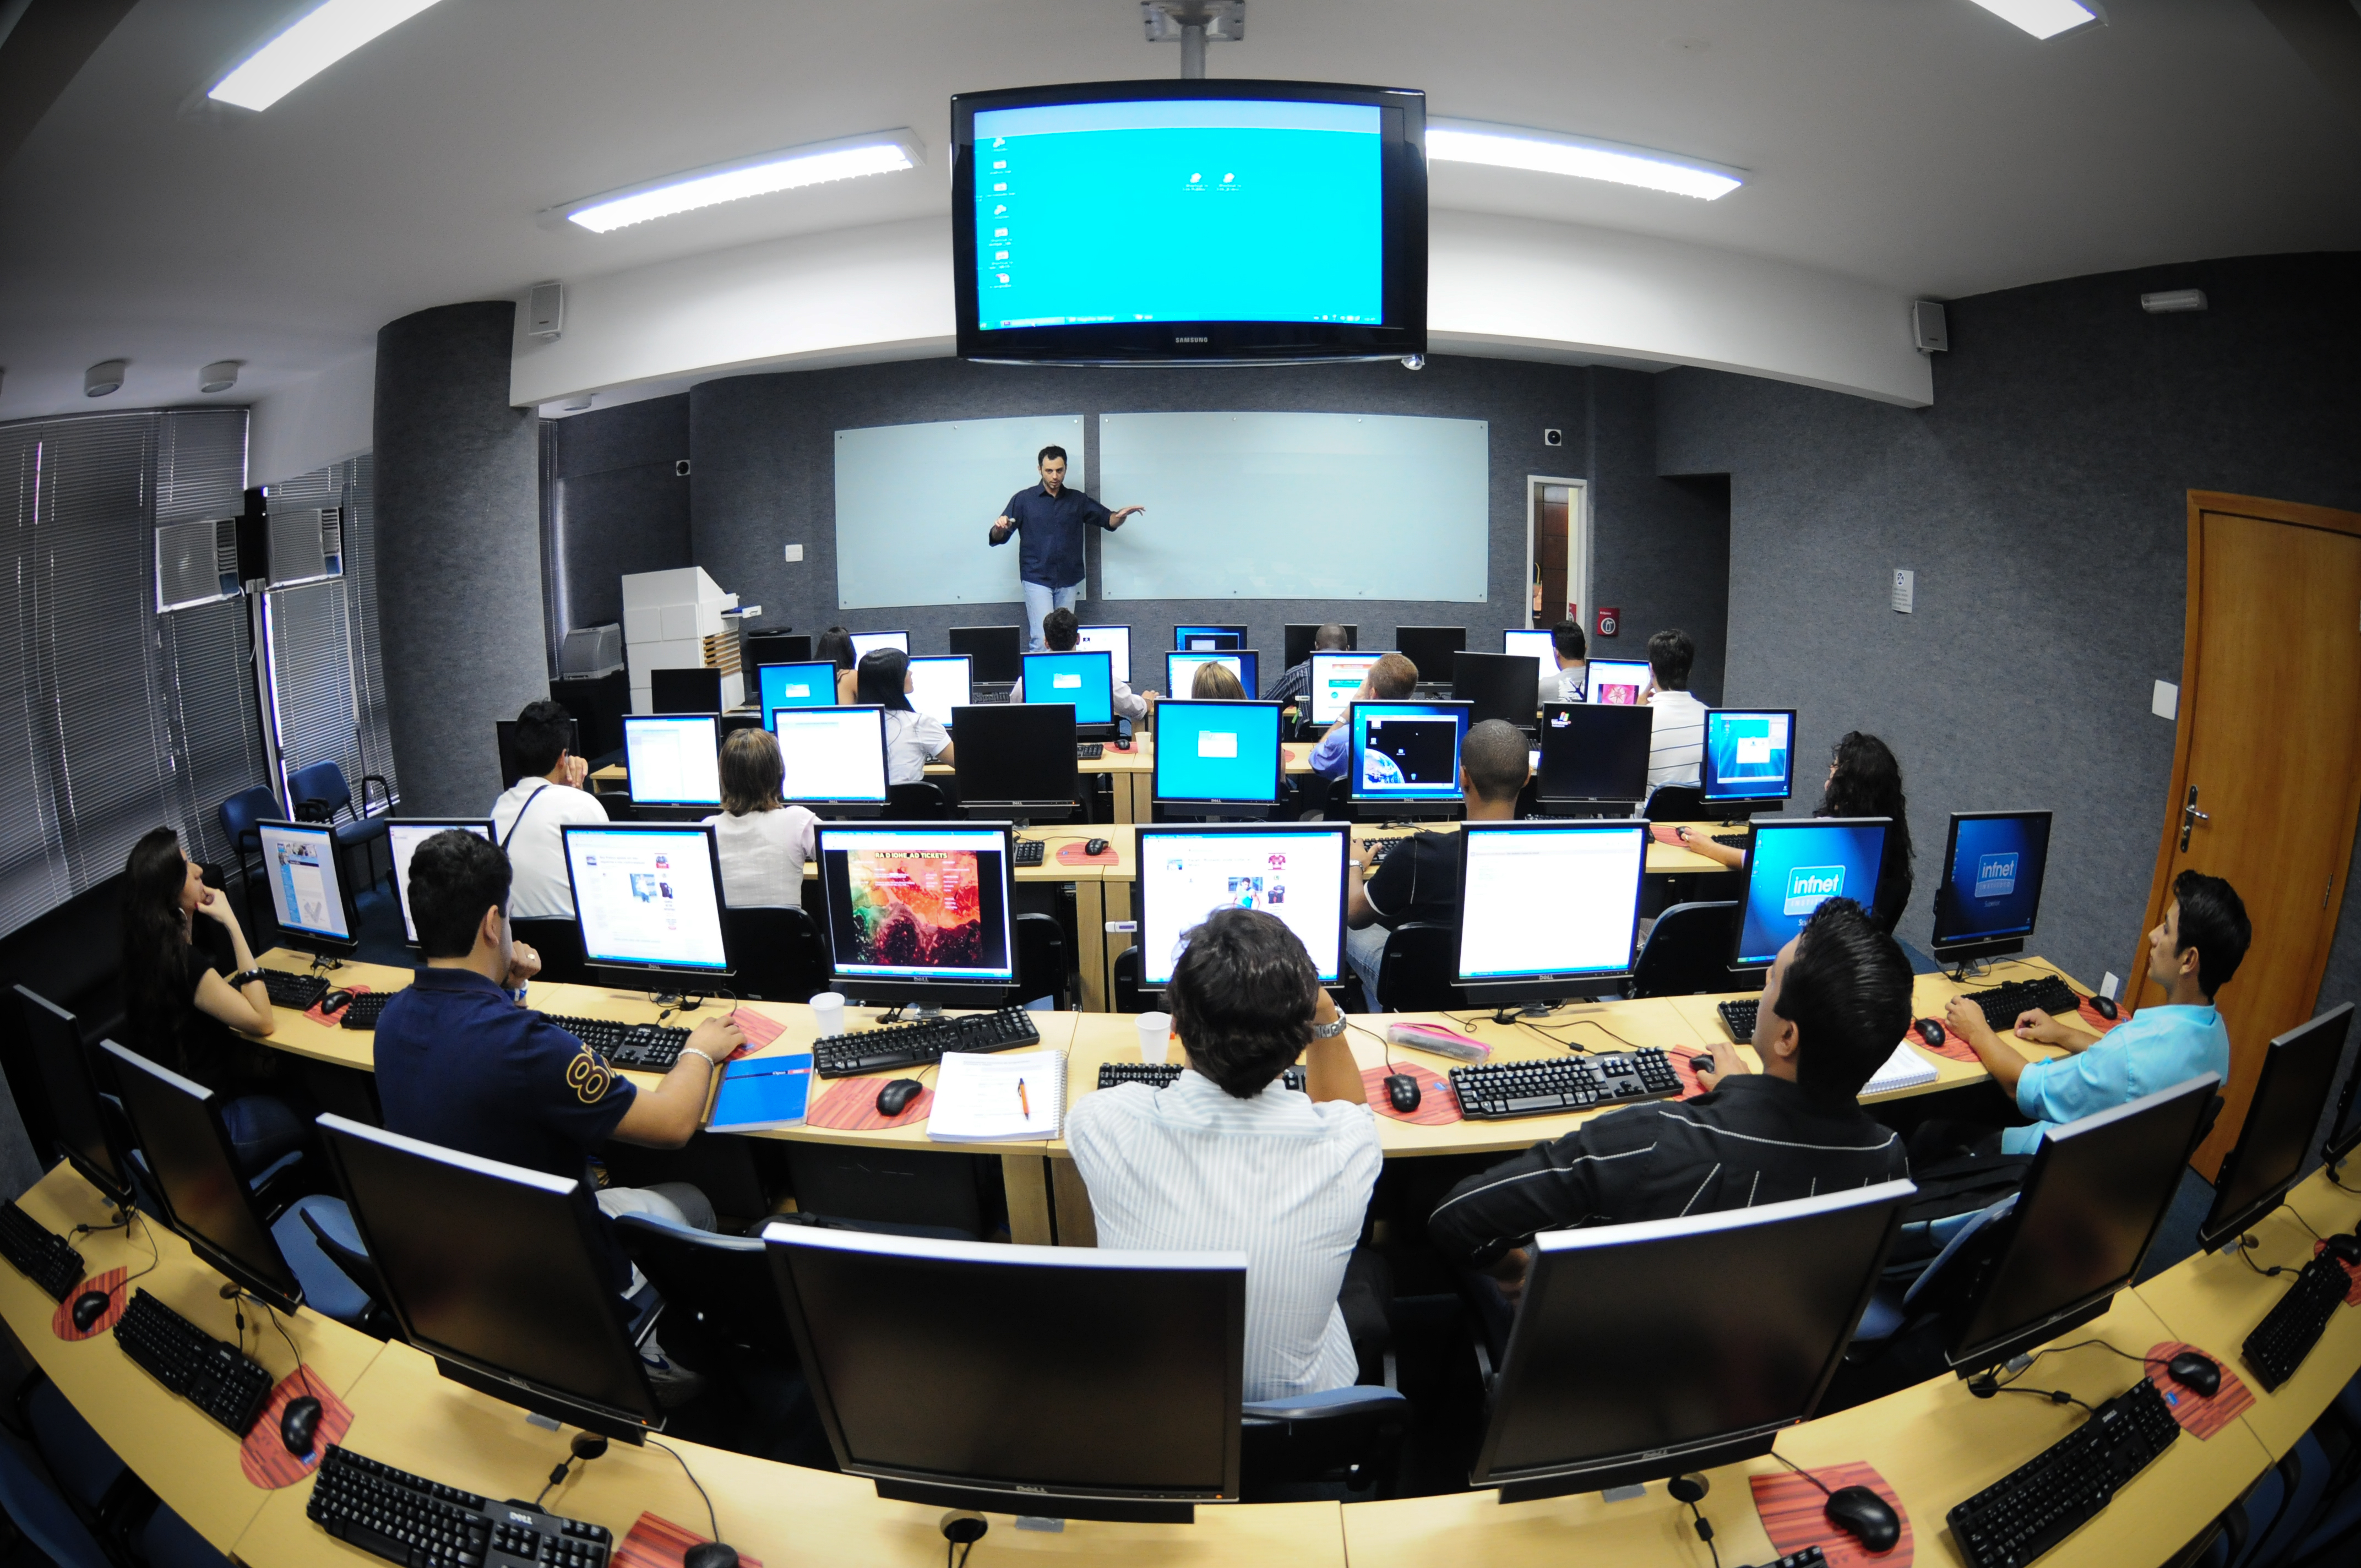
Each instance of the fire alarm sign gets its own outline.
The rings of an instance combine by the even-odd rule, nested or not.
[[[1603,638],[1614,638],[1620,633],[1620,609],[1615,607],[1600,607],[1597,612],[1596,628],[1597,635]]]

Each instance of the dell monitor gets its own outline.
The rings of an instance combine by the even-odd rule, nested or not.
[[[1460,830],[1462,904],[1455,984],[1477,1004],[1560,1001],[1620,985],[1631,977],[1649,837],[1646,823],[1628,820],[1588,822],[1467,822]]]
[[[264,872],[283,944],[323,959],[338,959],[358,948],[357,926],[351,890],[346,885],[331,826],[322,823],[264,821],[257,824]]]
[[[1203,624],[1200,625],[1176,625],[1173,629],[1172,648],[1177,651],[1210,652],[1229,652],[1244,647],[1249,636],[1249,628],[1237,624]]]
[[[1129,685],[1132,678],[1131,642],[1132,627],[1126,625],[1079,626],[1078,649],[1082,651],[1104,651],[1111,654],[1113,679]]]
[[[1023,701],[1029,705],[1069,705],[1073,710],[1073,736],[1105,737],[1115,733],[1112,695],[1112,658],[1105,651],[1079,651],[1029,653],[1023,656]]]
[[[1653,679],[1652,666],[1645,661],[1624,661],[1593,658],[1586,663],[1586,701],[1595,705],[1625,707],[1643,706]]]
[[[954,751],[954,770],[961,809],[966,814],[1009,817],[1025,824],[1064,820],[1076,811],[1079,771],[1073,740],[1072,709],[1068,704],[1019,704],[978,706],[959,710],[956,716],[960,741]]]
[[[1710,709],[1706,712],[1700,777],[1702,804],[1737,813],[1784,803],[1793,795],[1793,747],[1795,710]]]
[[[2352,1069],[2347,1070],[2335,1113],[2322,1151],[2324,1162],[2333,1168],[2340,1166],[2361,1143],[2361,1056],[2356,1056]],[[2334,1009],[2329,1016],[2343,1014],[2343,1019],[2334,1025],[2341,1030],[2348,1030],[2354,1003],[2345,1003]]]
[[[390,1310],[409,1343],[433,1357],[442,1376],[523,1409],[635,1443],[665,1423],[632,1340],[616,1275],[623,1260],[584,1179],[488,1160],[327,1113],[317,1120],[324,1146]]]
[[[1744,869],[1745,886],[1730,967],[1734,970],[1766,970],[1787,941],[1798,935],[1820,904],[1833,897],[1851,898],[1864,910],[1874,909],[1888,817],[1781,819],[1757,822],[1748,839]]]
[[[561,828],[587,965],[664,986],[727,977],[732,972],[723,941],[720,919],[721,886],[714,828],[701,825],[565,825]]]
[[[828,662],[763,665],[758,669],[758,701],[767,727],[772,714],[780,707],[833,706],[837,700],[837,666]]]
[[[1011,685],[1020,677],[1019,661],[1025,649],[1026,630],[1018,625],[953,627],[948,631],[948,648],[951,653],[967,655],[972,663],[972,680],[986,684]]]
[[[905,630],[850,634],[855,663],[873,651],[890,650],[908,654],[908,634]]]
[[[1226,668],[1238,681],[1246,700],[1254,700],[1259,696],[1258,654],[1255,650],[1236,649],[1207,652],[1174,652],[1166,653],[1168,696],[1187,699],[1193,695],[1197,670],[1207,663]]]
[[[1543,812],[1562,813],[1610,804],[1634,805],[1646,797],[1653,718],[1646,707],[1605,707],[1576,703],[1553,703],[1542,708],[1536,800]]]
[[[719,810],[721,796],[718,765],[719,732],[716,717],[701,715],[627,716],[624,720],[626,781],[634,805]]]
[[[1345,719],[1350,705],[1360,693],[1370,668],[1385,655],[1381,652],[1320,651],[1311,654],[1309,718],[1314,725],[1329,726]]]
[[[1681,1218],[1539,1234],[1532,1242],[1531,1269],[1511,1329],[1470,1485],[1499,1488],[1502,1504],[1638,1484],[1768,1454],[1779,1431],[1812,1416],[1871,1298],[1904,1208],[1917,1190],[1905,1180],[1825,1195]]]
[[[1510,630],[1503,632],[1504,653],[1533,657],[1537,663],[1537,685],[1539,673],[1554,673],[1558,669],[1553,634],[1546,630]]]
[[[1995,1223],[2005,1226],[1974,1287],[1947,1311],[1941,1332],[1945,1363],[1967,1376],[1999,1365],[2100,1317],[2116,1293],[2130,1285],[2170,1208],[2199,1126],[2220,1081],[2209,1073],[2059,1127],[2043,1139],[2010,1211]]]
[[[1260,825],[1150,826],[1138,828],[1138,890],[1141,990],[1160,992],[1169,983],[1189,933],[1217,910],[1233,907],[1258,908],[1282,921],[1301,939],[1324,987],[1343,983],[1343,921],[1349,869],[1349,823],[1313,822]]]
[[[23,985],[18,985],[28,1050],[39,1079],[56,1150],[72,1168],[118,1208],[132,1201],[130,1156],[101,1096],[99,1068],[74,1016]]]
[[[659,714],[696,714],[717,715],[721,712],[721,671],[700,667],[659,668],[650,671],[650,699],[653,709]]]
[[[916,656],[907,661],[911,686],[908,696],[911,707],[950,729],[953,708],[968,706],[972,700],[972,663],[968,654]]]
[[[2021,952],[2037,924],[2053,814],[2044,811],[1952,813],[1939,883],[1935,895],[1931,951],[1936,959],[1963,965],[1971,960]]]
[[[2213,1204],[2198,1230],[2199,1245],[2211,1252],[2234,1240],[2277,1208],[2307,1168],[2314,1134],[2340,1065],[2353,1010],[2345,1004],[2271,1040],[2236,1142],[2219,1168]]]
[[[1355,702],[1350,707],[1348,777],[1351,803],[1364,820],[1455,817],[1465,804],[1460,784],[1460,748],[1468,726],[1468,704],[1449,702]]]
[[[165,1210],[166,1222],[205,1262],[243,1289],[280,1310],[293,1311],[302,1301],[302,1287],[287,1263],[236,1160],[217,1093],[110,1040],[101,1046],[148,1172]]]
[[[414,949],[421,946],[408,898],[409,866],[419,845],[442,831],[456,830],[471,833],[489,842],[494,839],[493,824],[486,819],[396,817],[388,824],[389,847],[393,861],[395,889],[403,925],[405,944]]]
[[[889,795],[885,710],[873,706],[780,708],[772,713],[770,727],[779,742],[783,764],[782,798],[828,818],[882,815]]]
[[[840,1469],[872,1478],[882,1498],[1036,1517],[1186,1523],[1197,1504],[1239,1497],[1246,1257],[1243,1253],[1134,1251],[975,1243],[773,1224],[763,1234],[802,1369]],[[1017,1325],[1056,1323],[1054,1351]]]
[[[1153,779],[1155,805],[1168,817],[1267,817],[1279,800],[1284,778],[1278,702],[1174,700],[1159,703]]]
[[[1443,684],[1453,666],[1453,655],[1466,648],[1466,629],[1462,627],[1396,627],[1394,647],[1418,667],[1421,683]]]
[[[817,855],[829,939],[833,988],[873,1001],[972,1007],[997,1006],[1009,998],[1016,981],[1012,917],[1012,828],[1001,823],[821,824],[817,830]]]
[[[1282,649],[1284,656],[1283,667],[1290,669],[1306,662],[1314,651],[1313,645],[1322,626],[1304,623],[1286,623],[1283,627]],[[1346,652],[1357,648],[1357,624],[1338,622],[1345,633]]]
[[[1470,703],[1470,724],[1498,718],[1530,732],[1537,723],[1540,663],[1530,655],[1470,652],[1462,650],[1450,656],[1452,697]]]

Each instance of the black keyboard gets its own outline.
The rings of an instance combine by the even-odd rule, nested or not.
[[[2073,1015],[2081,1005],[2081,997],[2055,975],[2049,975],[2032,981],[2007,981],[1989,990],[1964,993],[1966,999],[1981,1006],[1990,1026],[1997,1033],[2007,1034],[2024,1012],[2036,1007],[2055,1015]]]
[[[308,1010],[331,988],[327,980],[319,974],[265,970],[261,977],[272,1005],[302,1012]]]
[[[1725,1001],[1717,1004],[1717,1010],[1734,1042],[1751,1043],[1756,1026],[1760,999],[1748,999],[1741,1001]]]
[[[1817,1545],[1810,1545],[1796,1552],[1782,1556],[1764,1565],[1764,1568],[1826,1568],[1826,1557],[1823,1549]]]
[[[388,1003],[397,992],[370,992],[356,995],[340,1015],[340,1027],[351,1030],[374,1031]]]
[[[65,1240],[45,1229],[12,1201],[0,1204],[0,1255],[59,1302],[64,1301],[85,1275],[83,1259]]]
[[[2330,1254],[2316,1255],[2302,1267],[2292,1286],[2281,1296],[2243,1343],[2241,1356],[2266,1391],[2275,1390],[2294,1375],[2322,1334],[2337,1307],[2345,1299],[2353,1281]]]
[[[615,1021],[544,1014],[546,1021],[583,1040],[618,1069],[655,1072],[667,1071],[676,1064],[691,1031],[649,1024],[629,1025]]]
[[[996,1052],[1039,1043],[1040,1036],[1028,1012],[1013,1006],[994,1012],[920,1020],[821,1038],[814,1046],[815,1070],[821,1078],[839,1078],[881,1070],[933,1065],[947,1052]]]
[[[1946,1517],[1957,1547],[1973,1568],[2017,1568],[2043,1555],[2106,1508],[2117,1491],[2178,1439],[2180,1430],[2157,1387],[2144,1377],[2125,1392],[2105,1402],[2081,1427],[1991,1486],[1952,1508]]]
[[[1714,834],[1710,836],[1713,842],[1730,848],[1742,850],[1747,847],[1752,835],[1746,834]]]
[[[1177,1080],[1183,1069],[1179,1063],[1105,1062],[1099,1066],[1096,1087],[1102,1091],[1131,1083],[1145,1083],[1160,1090]],[[1300,1066],[1291,1066],[1282,1070],[1281,1080],[1286,1088],[1301,1091],[1307,1085],[1306,1069]]]
[[[274,1381],[269,1371],[231,1344],[211,1337],[143,1288],[137,1291],[113,1330],[125,1354],[171,1391],[191,1400],[199,1409],[241,1437],[250,1430],[270,1395]]]
[[[1019,839],[1015,841],[1014,862],[1016,867],[1038,867],[1044,864],[1046,844],[1043,840]]]
[[[1102,759],[1104,751],[1104,743],[1096,741],[1082,741],[1076,743],[1076,756],[1079,761],[1093,761]]]
[[[1678,1097],[1682,1085],[1665,1052],[1649,1047],[1634,1052],[1455,1067],[1448,1074],[1463,1116],[1471,1119],[1493,1120],[1560,1113],[1645,1100]]]
[[[413,1475],[331,1443],[321,1457],[306,1510],[307,1517],[335,1539],[408,1568],[603,1568],[610,1560],[613,1536],[606,1527],[547,1513],[521,1501],[500,1503]]]
[[[971,683],[970,694],[971,703],[978,705],[1003,704],[1009,703],[1016,682],[976,682]]]

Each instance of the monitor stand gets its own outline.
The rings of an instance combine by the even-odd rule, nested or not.
[[[652,1003],[676,1012],[686,1013],[701,1010],[708,997],[689,992],[653,992],[650,993],[648,999]]]
[[[877,1021],[878,1027],[907,1021],[925,1021],[939,1020],[944,1015],[942,1007],[939,1003],[906,1003],[897,1004],[880,1015]]]

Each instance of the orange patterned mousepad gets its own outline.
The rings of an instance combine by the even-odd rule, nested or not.
[[[1868,1464],[1853,1463],[1819,1468],[1807,1473],[1832,1492],[1851,1486],[1866,1486],[1884,1499],[1901,1520],[1901,1533],[1894,1546],[1883,1553],[1872,1553],[1826,1518],[1827,1494],[1804,1475],[1786,1470],[1752,1475],[1750,1481],[1758,1517],[1775,1551],[1784,1557],[1816,1545],[1821,1548],[1830,1568],[1908,1568],[1913,1557],[1914,1539],[1910,1518],[1892,1486]]]
[[[2082,1025],[2102,1036],[2109,1032],[2124,1021],[2120,1014],[2114,1020],[2105,1019],[2092,1007],[2088,998],[2084,998],[2077,1008],[2078,1020]]]
[[[1430,1069],[1405,1062],[1397,1062],[1390,1068],[1382,1064],[1361,1069],[1367,1102],[1378,1113],[1389,1118],[1426,1125],[1443,1125],[1463,1121],[1455,1094],[1447,1080]],[[1405,1073],[1419,1081],[1420,1103],[1416,1110],[1407,1114],[1393,1109],[1383,1080],[1392,1072]]]
[[[1060,863],[1070,865],[1115,865],[1120,863],[1120,856],[1111,842],[1104,850],[1095,856],[1085,853],[1083,841],[1069,841],[1060,847],[1055,857]]]
[[[1682,1086],[1678,1100],[1688,1100],[1711,1091],[1712,1087],[1700,1073],[1697,1064],[1712,1060],[1710,1051],[1667,1051],[1668,1055]]]
[[[740,1028],[747,1040],[746,1051],[760,1051],[785,1033],[785,1025],[778,1021],[747,1008],[740,1007],[732,1013],[731,1019]]]
[[[247,1480],[259,1488],[276,1489],[291,1486],[309,1475],[328,1445],[341,1441],[351,1424],[354,1414],[310,1369],[302,1367],[277,1385],[241,1447],[241,1466]],[[314,1429],[312,1452],[306,1455],[291,1454],[280,1436],[280,1420],[286,1407],[292,1399],[307,1396],[318,1398],[323,1408]]]
[[[2343,1303],[2348,1306],[2361,1305],[2361,1266],[2343,1262],[2342,1266],[2353,1282]],[[2321,1241],[2315,1243],[2315,1255],[2326,1249],[2326,1242]]]
[[[340,1007],[333,1013],[325,1013],[322,1009],[325,995],[324,992],[322,1003],[316,1003],[302,1014],[306,1018],[324,1026],[337,1027],[346,1007]],[[373,988],[357,983],[330,989],[346,991],[355,996],[369,993]]]
[[[88,1340],[110,1332],[126,1309],[128,1293],[125,1287],[127,1269],[119,1266],[82,1281],[54,1310],[50,1326],[58,1338],[70,1343]],[[74,1300],[92,1290],[103,1290],[110,1294],[110,1305],[87,1331],[76,1330],[70,1314]]]
[[[878,1094],[891,1079],[871,1077],[843,1080],[835,1083],[807,1113],[806,1125],[842,1131],[868,1131],[902,1127],[927,1119],[935,1093],[931,1087],[923,1089],[897,1116],[888,1118],[879,1113],[874,1104]]]
[[[614,1552],[611,1561],[615,1568],[681,1568],[687,1550],[708,1539],[653,1514],[643,1512]],[[742,1568],[762,1568],[760,1559],[741,1552],[737,1560]]]
[[[2230,1366],[2219,1363],[2220,1387],[2211,1398],[2201,1396],[2171,1378],[2164,1365],[2184,1350],[2208,1354],[2182,1342],[2165,1342],[2153,1346],[2148,1353],[2147,1378],[2159,1391],[2180,1427],[2201,1440],[2209,1439],[2255,1403],[2254,1395]]]
[[[1971,1046],[1949,1027],[1946,1020],[1938,1015],[1936,1021],[1943,1025],[1943,1042],[1939,1047],[1929,1047],[1914,1027],[1905,1034],[1904,1042],[1935,1055],[1972,1066],[1978,1065],[1979,1060]]]

